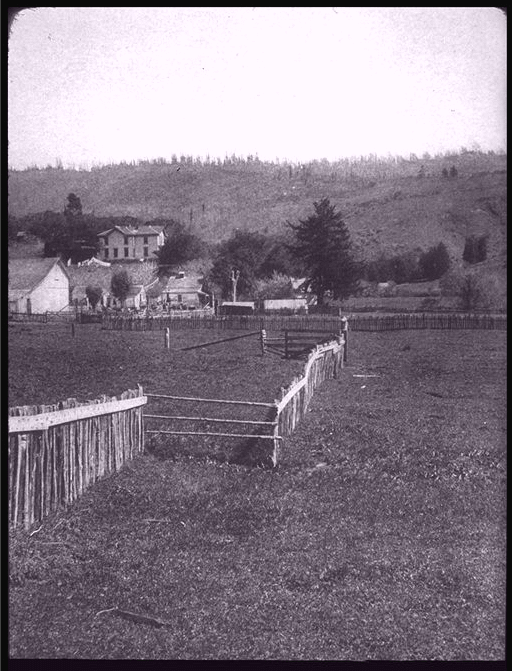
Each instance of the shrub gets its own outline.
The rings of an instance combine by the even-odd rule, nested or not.
[[[488,235],[478,237],[472,236],[466,238],[463,254],[463,260],[471,265],[486,260],[487,256],[487,245]]]
[[[450,268],[450,258],[445,245],[441,242],[436,246],[432,247],[423,254],[420,258],[419,263],[422,274],[425,279],[430,280],[440,279]]]

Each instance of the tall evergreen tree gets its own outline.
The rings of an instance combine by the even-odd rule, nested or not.
[[[312,290],[317,296],[318,305],[323,305],[326,292],[331,292],[334,298],[346,298],[353,292],[360,275],[360,266],[354,259],[352,253],[350,235],[340,212],[336,212],[335,206],[331,205],[328,197],[313,203],[314,213],[304,220],[299,220],[299,225],[288,222],[288,226],[294,231],[295,240],[291,248],[306,270],[307,278],[306,286]]]

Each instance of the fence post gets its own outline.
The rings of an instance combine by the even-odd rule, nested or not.
[[[165,347],[166,349],[170,349],[170,328],[168,327],[166,327],[165,332]]]
[[[266,331],[262,327],[261,332],[260,340],[261,344],[261,348],[262,356],[264,356],[266,352]]]
[[[288,359],[288,348],[289,350],[288,343],[288,330],[286,329],[284,330],[285,342],[285,359]]]
[[[342,329],[341,333],[344,337],[343,360],[345,364],[348,360],[348,321],[347,317],[343,317],[341,321],[342,321]]]
[[[271,456],[273,467],[277,466],[279,446],[279,438],[278,440],[279,432],[279,416],[278,405],[276,401],[275,416],[274,420],[275,424],[273,430],[273,434],[274,438],[272,442],[273,442],[273,451]]]
[[[71,324],[71,334],[74,339],[75,336],[75,324],[73,321]]]

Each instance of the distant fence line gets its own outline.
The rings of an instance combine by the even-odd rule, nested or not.
[[[8,314],[8,320],[10,321],[32,323],[51,323],[49,322],[67,323],[76,321],[77,317],[75,311],[57,312],[48,311],[43,313],[30,313],[14,312],[10,311]]]
[[[186,317],[170,315],[144,317],[104,315],[102,328],[109,330],[142,331],[162,330],[166,328],[175,329],[189,329],[246,330],[265,329],[271,331],[294,329],[306,331],[311,330],[323,330],[327,332],[341,332],[343,323],[341,317],[336,315],[249,315],[205,316],[192,314]],[[471,314],[413,314],[405,313],[389,315],[348,315],[351,331],[379,331],[421,329],[439,329],[443,330],[474,329],[507,330],[507,315]]]
[[[21,406],[9,408],[8,447],[9,522],[12,527],[23,525],[27,529],[36,522],[40,522],[50,512],[75,500],[93,483],[106,474],[117,471],[124,462],[132,458],[143,450],[142,406],[148,402],[140,387],[136,390],[129,390],[116,397],[106,397],[79,404],[74,398],[52,405]]]

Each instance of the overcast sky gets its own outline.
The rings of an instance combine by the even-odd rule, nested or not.
[[[13,25],[9,44],[8,131],[10,167],[55,165],[57,159],[76,166],[179,155],[216,156],[257,154],[261,159],[304,160],[373,154],[435,153],[462,147],[506,150],[506,16],[497,8],[153,8],[45,7],[21,11]]]

